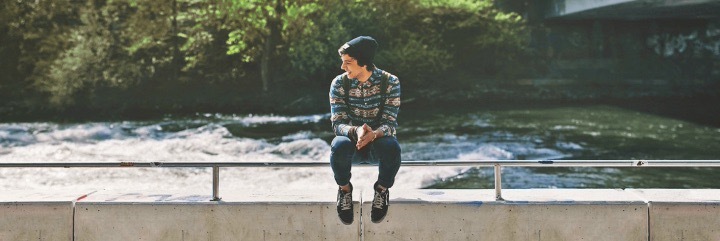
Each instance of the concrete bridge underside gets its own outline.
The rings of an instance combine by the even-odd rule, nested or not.
[[[720,0],[548,0],[546,3],[545,17],[551,19],[625,19],[629,20],[642,19],[663,19],[684,18],[711,19],[720,17]]]

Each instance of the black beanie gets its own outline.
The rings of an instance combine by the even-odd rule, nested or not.
[[[374,38],[367,36],[360,36],[353,39],[346,43],[341,49],[344,49],[345,53],[364,63],[373,63],[375,55],[376,49],[378,48],[378,44]]]

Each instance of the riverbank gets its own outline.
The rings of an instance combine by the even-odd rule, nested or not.
[[[581,84],[567,80],[545,80],[483,81],[465,88],[453,88],[416,91],[411,81],[403,85],[402,115],[412,112],[421,112],[428,109],[458,110],[475,109],[510,109],[518,107],[535,107],[599,105],[608,105],[692,122],[720,128],[720,106],[710,104],[720,102],[720,92],[716,86],[686,87],[666,83],[650,85],[632,84]],[[178,117],[212,113],[245,115],[252,114],[296,115],[328,113],[327,92],[318,88],[298,88],[265,93],[252,92],[230,85],[206,85],[202,86],[177,86],[167,89],[167,94],[161,97],[144,95],[144,90],[129,90],[119,93],[97,93],[93,98],[64,109],[54,108],[39,99],[7,101],[0,104],[0,122],[36,122],[41,121],[68,122],[133,120],[151,120],[171,116]]]

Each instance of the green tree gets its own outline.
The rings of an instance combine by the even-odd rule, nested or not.
[[[10,62],[13,66],[4,66],[4,68],[14,68],[17,72],[17,80],[13,80],[13,93],[17,93],[29,99],[36,98],[38,92],[35,84],[48,76],[50,71],[50,67],[56,58],[68,47],[68,42],[64,35],[80,22],[77,16],[78,8],[67,0],[60,0],[56,1],[3,1],[5,21],[8,30],[6,34],[16,41],[18,45],[8,44],[14,41],[2,43],[3,48],[8,48],[7,51],[15,52],[17,57]],[[3,58],[10,57],[3,53]]]
[[[220,13],[227,22],[223,27],[231,30],[227,42],[229,46],[227,53],[231,55],[239,55],[243,62],[259,62],[263,91],[267,91],[274,82],[274,78],[272,68],[276,67],[278,63],[278,56],[284,52],[289,41],[286,37],[299,30],[291,26],[306,26],[302,23],[307,20],[304,16],[319,10],[318,2],[311,0],[298,0],[294,1],[284,0],[265,1],[261,0],[223,0],[224,11]]]
[[[119,37],[121,40],[120,44],[125,50],[129,57],[143,66],[143,76],[148,76],[147,80],[169,79],[176,82],[178,78],[178,72],[183,66],[183,58],[179,49],[182,41],[180,37],[182,31],[178,27],[179,4],[184,4],[184,1],[170,0],[132,0],[130,1],[120,1],[112,6],[119,13],[125,15],[112,18],[118,20],[117,28],[121,29]]]
[[[10,2],[5,1],[0,4],[0,44],[0,56],[4,56],[0,60],[0,73],[4,73],[0,77],[0,93],[3,93],[0,99],[6,101],[13,98],[9,95],[17,95],[17,91],[11,91],[14,89],[22,89],[20,78],[17,69],[17,63],[19,56],[19,48],[20,42],[16,32],[11,32],[12,27],[10,25],[17,16],[18,11],[16,5]],[[17,96],[11,96],[14,98]]]
[[[270,0],[90,0],[82,1],[58,0],[54,1],[5,1],[0,4],[0,31],[3,76],[0,80],[0,90],[21,89],[14,94],[20,98],[48,101],[57,107],[85,107],[110,108],[104,101],[120,104],[126,99],[140,105],[144,103],[206,103],[210,100],[230,102],[261,97],[274,98],[268,90],[282,91],[299,87],[312,91],[311,96],[326,91],[329,79],[340,73],[337,49],[342,43],[360,35],[371,35],[380,41],[380,51],[376,59],[377,65],[399,75],[408,91],[439,87],[454,88],[467,87],[472,80],[463,76],[515,77],[528,52],[524,47],[527,39],[523,19],[516,14],[499,11],[490,0]],[[209,96],[212,92],[194,91],[214,89],[224,91],[225,97]],[[244,91],[240,98],[235,91]],[[279,104],[284,100],[273,100]]]
[[[119,90],[135,86],[147,87],[152,86],[159,87],[163,80],[177,83],[179,79],[179,72],[184,66],[181,46],[184,40],[180,24],[187,21],[186,14],[180,13],[179,7],[186,8],[189,3],[185,1],[169,0],[159,1],[136,0],[132,1],[88,1],[79,9],[80,23],[64,35],[69,47],[49,66],[49,72],[45,78],[40,78],[35,82],[39,89],[50,94],[51,103],[61,107],[73,104],[77,98],[92,98],[95,89],[110,87]]]
[[[392,71],[412,85],[413,89],[441,86],[454,87],[456,83],[436,79],[449,77],[448,72],[456,73],[454,78],[467,74],[491,76],[498,73],[512,73],[512,69],[504,69],[506,61],[514,59],[522,52],[525,39],[522,19],[518,14],[501,12],[495,8],[491,0],[463,0],[459,1],[443,0],[367,0],[365,1],[351,1],[329,2],[320,5],[320,10],[308,15],[312,21],[303,25],[302,32],[296,40],[289,43],[290,48],[288,52],[295,71],[290,72],[311,76],[319,71],[324,72],[337,73],[338,67],[336,50],[343,42],[360,35],[371,35],[380,41],[380,51],[376,59],[378,66]]]
[[[320,2],[289,7],[283,37],[286,47],[284,51],[289,64],[286,78],[298,81],[304,84],[316,82],[318,78],[325,79],[333,75],[339,70],[340,63],[337,51],[341,44],[351,39],[350,28],[344,26],[342,20],[348,12],[348,7],[356,6],[345,2],[321,1]]]
[[[126,49],[122,48],[121,42],[123,41],[122,31],[112,31],[122,29],[123,24],[120,20],[122,16],[127,15],[127,4],[119,2],[112,2],[108,4],[96,1],[88,1],[79,8],[80,23],[66,33],[62,34],[69,47],[62,52],[48,67],[48,74],[43,78],[36,79],[35,84],[40,90],[50,94],[50,103],[58,107],[66,107],[75,103],[77,99],[91,97],[96,89],[106,87],[124,88],[134,85],[142,74],[143,65],[135,62],[130,58]]]

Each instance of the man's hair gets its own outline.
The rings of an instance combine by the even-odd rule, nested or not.
[[[357,60],[359,66],[366,66],[367,71],[372,71],[375,67],[374,63],[373,63],[376,50],[378,46],[377,42],[371,37],[365,36],[360,36],[348,42],[341,46],[338,50],[339,55],[347,54],[351,57]]]

